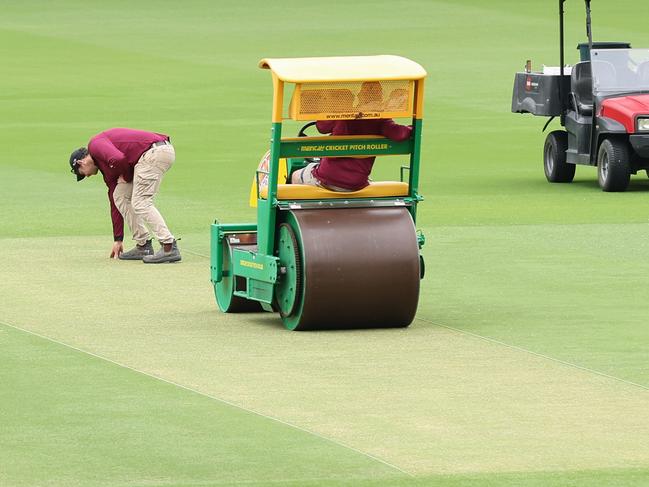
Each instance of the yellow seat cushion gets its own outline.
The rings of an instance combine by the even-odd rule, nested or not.
[[[360,190],[351,192],[337,192],[314,186],[298,184],[278,184],[278,194],[277,196],[279,200],[334,199],[362,198],[395,197],[404,197],[408,195],[408,184],[404,182],[388,181],[371,182],[368,186]],[[261,190],[261,198],[267,198],[267,188]]]

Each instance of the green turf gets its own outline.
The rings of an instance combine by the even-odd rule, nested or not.
[[[101,486],[179,485],[220,485],[230,483],[256,483],[262,478],[308,481],[314,479],[397,477],[403,474],[360,453],[354,452],[326,440],[163,382],[153,380],[138,373],[7,327],[0,324],[0,342],[3,352],[3,366],[0,374],[3,390],[3,407],[0,415],[3,425],[2,441],[3,467],[0,473],[0,484],[15,487],[30,485]]]
[[[535,67],[557,64],[556,3],[506,0],[419,1],[299,2],[65,2],[0,2],[0,57],[4,63],[0,82],[0,239],[5,263],[0,268],[0,332],[3,362],[0,384],[0,485],[333,485],[646,485],[649,463],[646,275],[649,178],[636,175],[627,194],[604,194],[597,187],[595,169],[581,166],[572,185],[549,185],[544,179],[540,160],[544,120],[509,113],[513,74],[530,57]],[[229,223],[255,220],[246,203],[252,171],[267,148],[270,122],[270,76],[255,66],[261,57],[363,54],[398,53],[417,60],[428,69],[420,226],[426,234],[427,270],[417,319],[410,329],[308,334],[284,332],[273,315],[222,315],[216,311],[209,281],[207,228],[214,217]],[[77,184],[65,168],[69,152],[109,126],[131,126],[171,133],[179,158],[164,183],[158,204],[181,241],[184,262],[177,266],[150,267],[106,260],[111,242],[105,189],[98,178]],[[649,47],[649,3],[626,1],[593,3],[594,37]],[[574,62],[584,31],[581,1],[566,2],[567,62]],[[206,394],[201,396],[16,330],[13,325]],[[378,161],[375,176],[391,177],[398,162]],[[246,411],[253,410],[303,429],[297,430]]]

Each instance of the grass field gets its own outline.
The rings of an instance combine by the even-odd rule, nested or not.
[[[0,148],[0,238],[3,260],[0,273],[0,486],[183,487],[236,485],[353,486],[649,486],[649,226],[649,178],[637,175],[626,193],[601,193],[594,168],[579,167],[573,185],[549,185],[540,166],[544,120],[509,113],[513,75],[531,57],[535,67],[558,64],[556,3],[508,0],[305,2],[138,1],[0,1]],[[380,54],[406,55],[428,70],[421,184],[426,200],[420,207],[418,226],[425,232],[427,270],[416,320],[409,329],[300,333],[284,331],[277,316],[268,314],[226,315],[217,310],[209,279],[209,224],[216,218],[225,222],[255,221],[247,202],[250,179],[270,137],[270,74],[255,67],[261,57]],[[67,168],[69,154],[96,133],[111,126],[127,126],[171,133],[179,158],[165,180],[157,204],[181,240],[182,264],[153,266],[108,260],[112,237],[104,184],[97,177],[77,184]],[[593,29],[596,40],[628,40],[636,47],[649,47],[649,3],[593,1]],[[583,1],[566,4],[567,62],[577,61],[576,43],[584,39]],[[399,160],[377,161],[375,177],[394,177]]]

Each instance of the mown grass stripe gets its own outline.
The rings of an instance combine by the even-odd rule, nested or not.
[[[44,335],[7,322],[0,319],[0,324],[78,352],[112,364],[131,371],[174,386],[187,391],[207,398],[240,410],[283,425],[315,437],[351,451],[371,459],[410,477],[415,477],[413,474],[399,467],[376,456],[360,450],[351,446],[296,425],[284,420],[247,408],[241,406],[234,403],[168,379],[158,375],[146,372],[94,353],[68,344]]]

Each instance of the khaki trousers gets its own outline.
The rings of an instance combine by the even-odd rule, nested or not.
[[[118,183],[112,195],[116,206],[124,218],[137,244],[142,245],[151,238],[148,228],[160,243],[172,243],[174,239],[162,216],[153,203],[154,198],[158,192],[163,177],[175,160],[175,151],[172,144],[155,146],[144,153],[134,167],[134,177],[132,183],[124,182]]]

